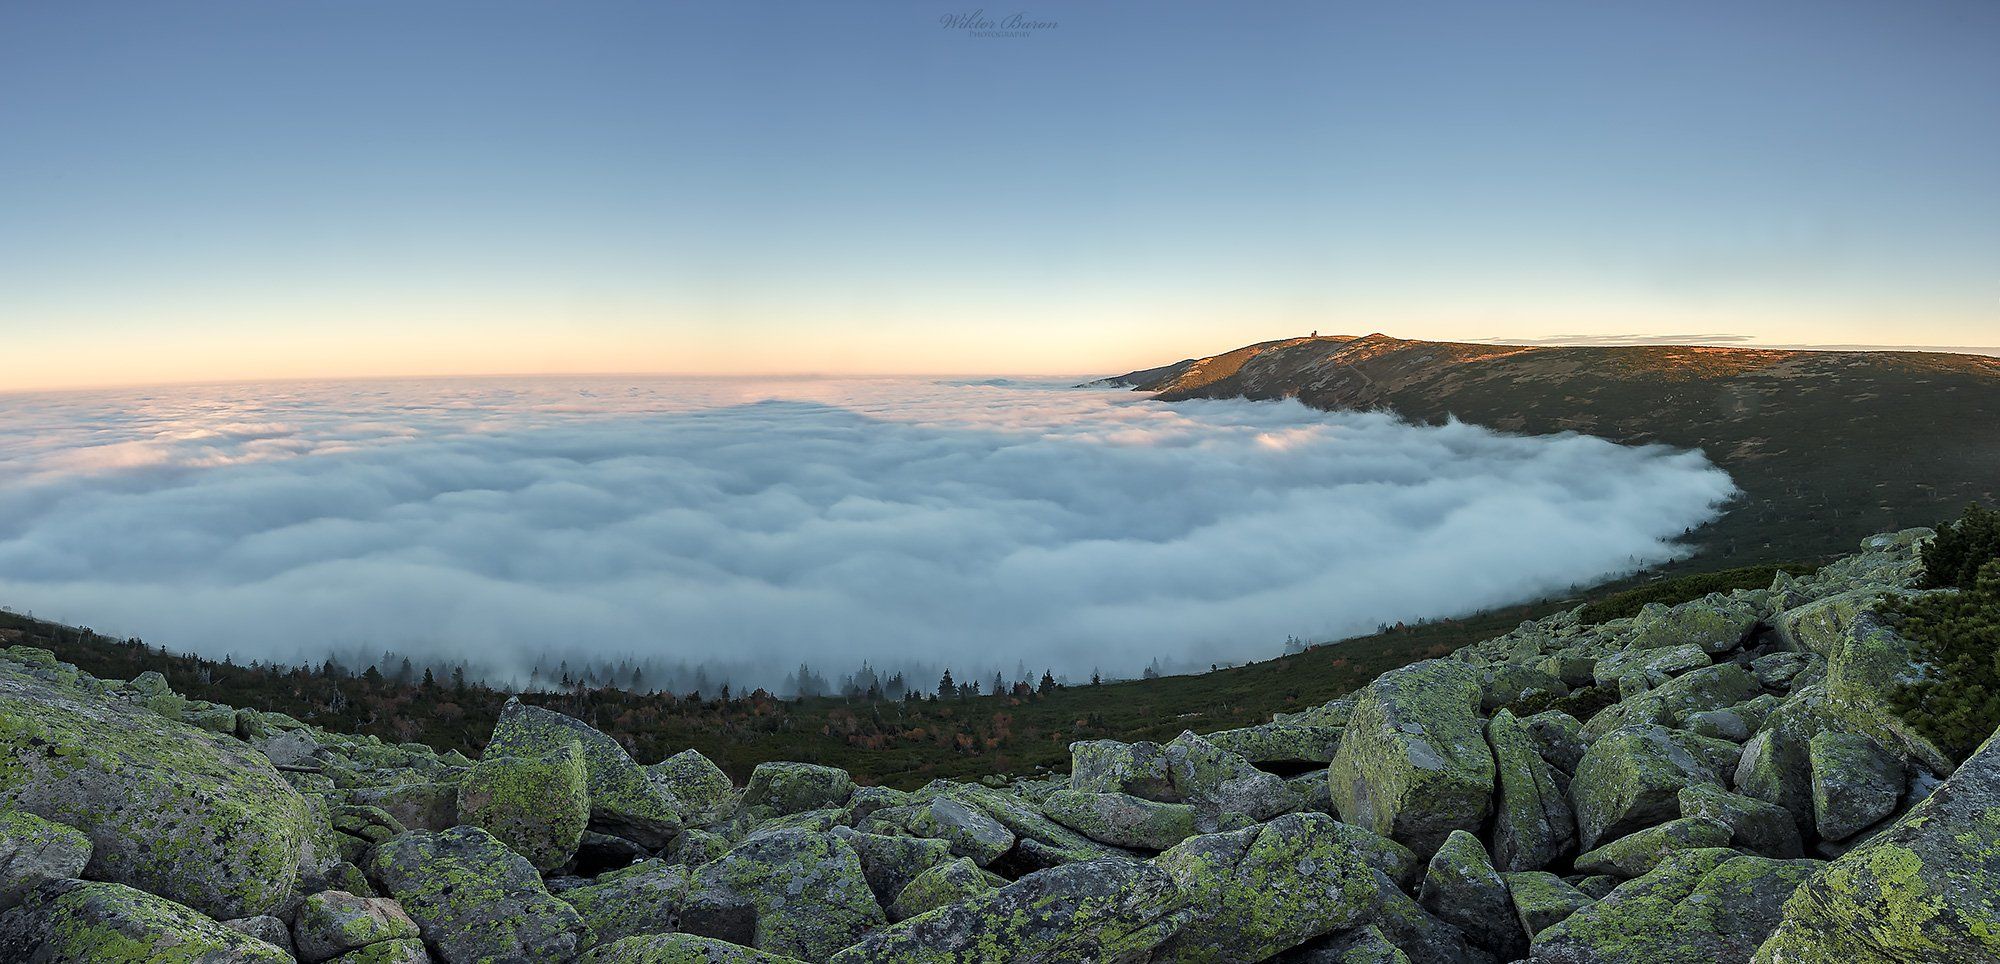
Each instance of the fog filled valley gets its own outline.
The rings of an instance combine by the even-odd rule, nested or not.
[[[946,669],[972,686],[1133,677],[1269,658],[1298,645],[1558,594],[1681,555],[1676,539],[1720,513],[1734,486],[1698,453],[1620,446],[1583,436],[1518,437],[1467,425],[1411,426],[1385,414],[1314,412],[1294,402],[1198,401],[1169,405],[1124,392],[999,379],[698,379],[602,377],[205,386],[15,397],[0,436],[0,456],[18,469],[0,482],[0,603],[24,612],[217,659],[367,667],[460,666],[499,686],[818,692],[837,691],[866,665],[856,689],[929,690]]]

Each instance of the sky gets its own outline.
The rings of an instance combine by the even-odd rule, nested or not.
[[[1293,401],[1161,403],[1131,392],[983,378],[780,379],[548,377],[183,386],[17,396],[0,440],[0,603],[44,617],[216,658],[315,662],[337,652],[358,670],[388,649],[423,660],[469,659],[483,676],[521,681],[538,661],[651,658],[647,679],[686,693],[694,672],[774,689],[803,661],[833,681],[864,663],[928,682],[948,667],[961,679],[1136,676],[1157,658],[1168,672],[1277,656],[1289,637],[1328,642],[1391,624],[1535,598],[1684,554],[1681,533],[1714,517],[1736,487],[1699,453],[1619,445],[1586,436],[1507,436],[1469,425],[1415,426],[1381,413],[1320,413]]]
[[[1072,2],[984,8],[996,29],[1017,12],[1040,25],[991,37],[957,23],[980,8],[945,2],[270,2],[0,2],[0,341],[8,361],[0,391],[168,381],[517,372],[1118,372],[1312,330],[1463,340],[1697,336],[1731,343],[1983,346],[2000,340],[2000,6],[1986,0],[1686,2]]]

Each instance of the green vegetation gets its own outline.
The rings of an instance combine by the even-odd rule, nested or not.
[[[1970,505],[1956,526],[1940,526],[1938,538],[1924,550],[1928,584],[1960,591],[1928,594],[1887,604],[1883,609],[1929,669],[1924,678],[1897,687],[1892,696],[1896,709],[1909,723],[1957,761],[1968,757],[2000,724],[2000,513]]]
[[[1344,695],[1386,671],[1505,633],[1522,622],[1574,607],[1582,600],[1566,598],[1501,608],[1458,618],[1404,625],[1258,662],[1203,674],[1016,690],[1012,694],[900,700],[834,697],[781,700],[761,690],[747,694],[681,695],[578,686],[521,693],[522,700],[577,717],[617,739],[640,760],[650,762],[692,747],[716,762],[741,784],[761,761],[788,760],[843,767],[865,782],[910,788],[940,777],[962,778],[1067,767],[1069,742],[1088,739],[1169,740],[1185,728],[1203,732],[1262,723],[1274,712],[1298,711]],[[510,693],[450,671],[423,670],[419,681],[370,666],[359,673],[332,663],[305,668],[209,660],[0,611],[0,645],[41,646],[101,678],[130,679],[154,669],[185,697],[280,712],[326,728],[479,755]],[[1628,579],[1590,604],[1621,613],[1650,601],[1676,603],[1726,588],[1767,584],[1776,568],[1805,571],[1810,563],[1661,578],[1633,589]]]
[[[1956,523],[1938,526],[1938,535],[1923,549],[1922,555],[1926,571],[1924,587],[1971,589],[1985,564],[2000,556],[2000,513],[1971,503]]]

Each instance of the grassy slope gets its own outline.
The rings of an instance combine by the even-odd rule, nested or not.
[[[1067,767],[1067,743],[1081,738],[1168,739],[1185,728],[1203,732],[1264,722],[1272,713],[1295,710],[1337,698],[1389,669],[1503,633],[1520,622],[1576,605],[1578,600],[1540,602],[1343,641],[1301,653],[1205,674],[1064,688],[1027,698],[999,697],[915,702],[826,699],[792,702],[760,697],[700,701],[612,690],[526,695],[526,699],[582,717],[625,743],[645,763],[692,746],[719,762],[740,782],[759,761],[793,760],[841,765],[865,781],[909,788],[937,777],[963,777]],[[125,679],[156,669],[184,696],[288,714],[336,730],[369,733],[394,742],[415,741],[476,755],[508,694],[475,684],[423,686],[287,667],[243,667],[178,655],[0,611],[0,643],[40,646],[100,677]],[[1627,583],[1621,591],[1600,590],[1589,597],[1596,618],[1616,618],[1649,601],[1671,602],[1716,590],[1769,584],[1771,567]],[[1802,572],[1810,562],[1786,567]]]

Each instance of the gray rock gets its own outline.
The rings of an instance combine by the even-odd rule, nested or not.
[[[696,750],[688,749],[646,769],[652,780],[681,804],[680,818],[684,824],[701,827],[712,826],[727,821],[738,804],[739,795],[727,775],[715,764]]]
[[[760,764],[754,769],[743,794],[742,803],[744,812],[755,819],[762,820],[818,809],[844,807],[855,789],[851,775],[837,768],[799,763],[772,762]]]
[[[1341,818],[1404,844],[1421,854],[1434,853],[1453,829],[1478,829],[1489,815],[1495,778],[1495,765],[1476,711],[1482,694],[1478,673],[1459,662],[1431,659],[1386,673],[1370,684],[1357,701],[1339,752],[1329,770],[1330,791]]]
[[[251,917],[234,919],[220,922],[225,927],[262,941],[296,956],[289,927],[282,919],[269,915],[258,915]]]
[[[651,934],[630,937],[593,948],[577,960],[577,964],[797,964],[796,959],[773,954],[719,940],[687,934]]]
[[[414,831],[377,846],[369,855],[366,870],[377,888],[394,897],[446,964],[466,964],[497,960],[528,960],[574,954],[584,946],[587,930],[574,908],[549,894],[532,864],[483,830],[462,826],[443,832]]]
[[[1778,861],[1717,848],[1676,853],[1646,875],[1618,886],[1610,894],[1535,935],[1531,959],[1538,964],[1706,964],[1746,960],[1777,924],[1782,901],[1818,866],[1815,860]]]
[[[1161,948],[1155,961],[1249,964],[1360,921],[1379,898],[1379,878],[1373,867],[1334,830],[1339,823],[1325,814],[1291,814],[1265,824],[1236,831],[1192,838],[1160,855],[1153,863],[1171,875],[1194,912],[1187,924]]]
[[[153,712],[38,679],[12,662],[0,661],[0,810],[15,808],[82,831],[93,845],[85,874],[94,879],[128,884],[218,918],[238,918],[265,913],[285,899],[309,851],[314,824],[306,801],[276,773],[266,758],[238,741],[163,718]]]
[[[1530,938],[1588,905],[1595,899],[1553,874],[1544,870],[1502,874],[1516,915],[1523,934]]]
[[[876,931],[832,957],[833,964],[890,964],[894,962],[991,961],[993,949],[1003,949],[1009,964],[1141,964],[1189,918],[1173,879],[1163,870],[1144,862],[1109,859],[1074,863],[1032,873],[1003,888],[954,903]]]
[[[834,827],[830,832],[853,849],[860,861],[866,878],[879,903],[886,907],[915,879],[930,869],[952,862],[953,852],[951,845],[944,840],[918,837],[884,835],[861,832],[847,827]]]
[[[1479,839],[1464,831],[1454,831],[1429,863],[1418,902],[1438,918],[1460,929],[1473,943],[1508,961],[1520,956],[1527,946],[1527,937],[1516,918],[1507,884],[1495,869]]]
[[[1800,833],[1789,812],[1772,803],[1729,792],[1710,784],[1692,784],[1678,793],[1679,810],[1685,817],[1699,817],[1721,822],[1730,828],[1732,845],[1765,856],[1781,859],[1797,858],[1803,854]]]
[[[1239,816],[1254,821],[1265,820],[1297,808],[1299,802],[1278,776],[1255,768],[1240,756],[1217,747],[1190,731],[1185,731],[1162,749],[1175,795],[1194,809],[1204,829],[1218,829],[1230,823],[1230,818]]]
[[[300,906],[292,926],[292,942],[302,964],[317,964],[361,948],[386,941],[420,937],[419,927],[393,899],[360,897],[340,891],[329,891],[308,896]]]
[[[1494,754],[1498,787],[1496,796],[1493,835],[1495,864],[1503,871],[1537,870],[1573,851],[1577,837],[1574,813],[1550,765],[1542,758],[1528,729],[1507,710],[1502,709],[1487,724],[1487,738]]]
[[[541,756],[574,741],[582,750],[590,804],[589,829],[629,839],[651,848],[665,847],[680,829],[680,802],[656,784],[619,743],[586,724],[565,715],[510,699],[502,712],[484,754],[491,756]]]
[[[293,957],[282,949],[232,929],[185,906],[121,884],[58,879],[46,881],[30,892],[20,905],[0,915],[0,960],[39,964],[150,964],[154,962],[194,962],[198,964],[292,964]]]
[[[595,882],[563,891],[559,898],[574,908],[599,942],[614,942],[630,936],[680,930],[680,912],[687,902],[691,883],[688,867],[648,861],[598,877]]]
[[[887,922],[854,850],[837,835],[800,830],[783,830],[749,840],[694,871],[688,900],[682,915],[683,930],[809,961],[821,961]]]
[[[1069,748],[1072,762],[1071,788],[1081,792],[1120,792],[1159,802],[1182,802],[1169,776],[1165,755],[1158,744],[1146,741],[1131,744],[1106,740],[1073,742]]]
[[[464,824],[485,829],[534,864],[538,870],[549,871],[566,864],[577,851],[588,823],[591,809],[581,744],[571,741],[537,756],[486,755],[469,773],[460,788],[456,807]]]
[[[88,837],[74,828],[46,820],[34,814],[11,809],[0,811],[0,910],[16,906],[37,886],[46,880],[80,878],[90,858],[92,847]]]
[[[1632,648],[1612,655],[1598,661],[1594,668],[1595,682],[1600,686],[1622,687],[1622,680],[1636,679],[1649,686],[1661,684],[1674,675],[1712,664],[1711,656],[1698,645],[1691,643],[1658,649]]]
[[[916,876],[902,889],[888,906],[889,919],[893,922],[901,922],[938,908],[993,891],[1006,884],[1005,880],[982,870],[968,858],[959,857],[931,867]]]
[[[1817,734],[1809,742],[1812,797],[1817,830],[1826,841],[1843,841],[1893,813],[1907,781],[1901,763],[1878,747],[1872,740],[1857,734],[1828,731]]]
[[[1573,864],[1577,873],[1600,874],[1626,879],[1641,876],[1660,864],[1667,856],[1684,851],[1728,847],[1733,833],[1727,824],[1704,817],[1682,817],[1619,837],[1578,856]]]
[[[1115,846],[1149,850],[1164,850],[1197,833],[1197,813],[1191,805],[1161,803],[1122,793],[1086,793],[1065,789],[1051,794],[1041,802],[1042,810],[1053,820],[1099,842]]]
[[[1601,842],[1668,819],[1678,814],[1678,792],[1691,783],[1719,784],[1721,779],[1696,742],[1703,738],[1657,726],[1636,726],[1615,730],[1593,744],[1577,768],[1569,791],[1578,826],[1580,848],[1591,849]]]

